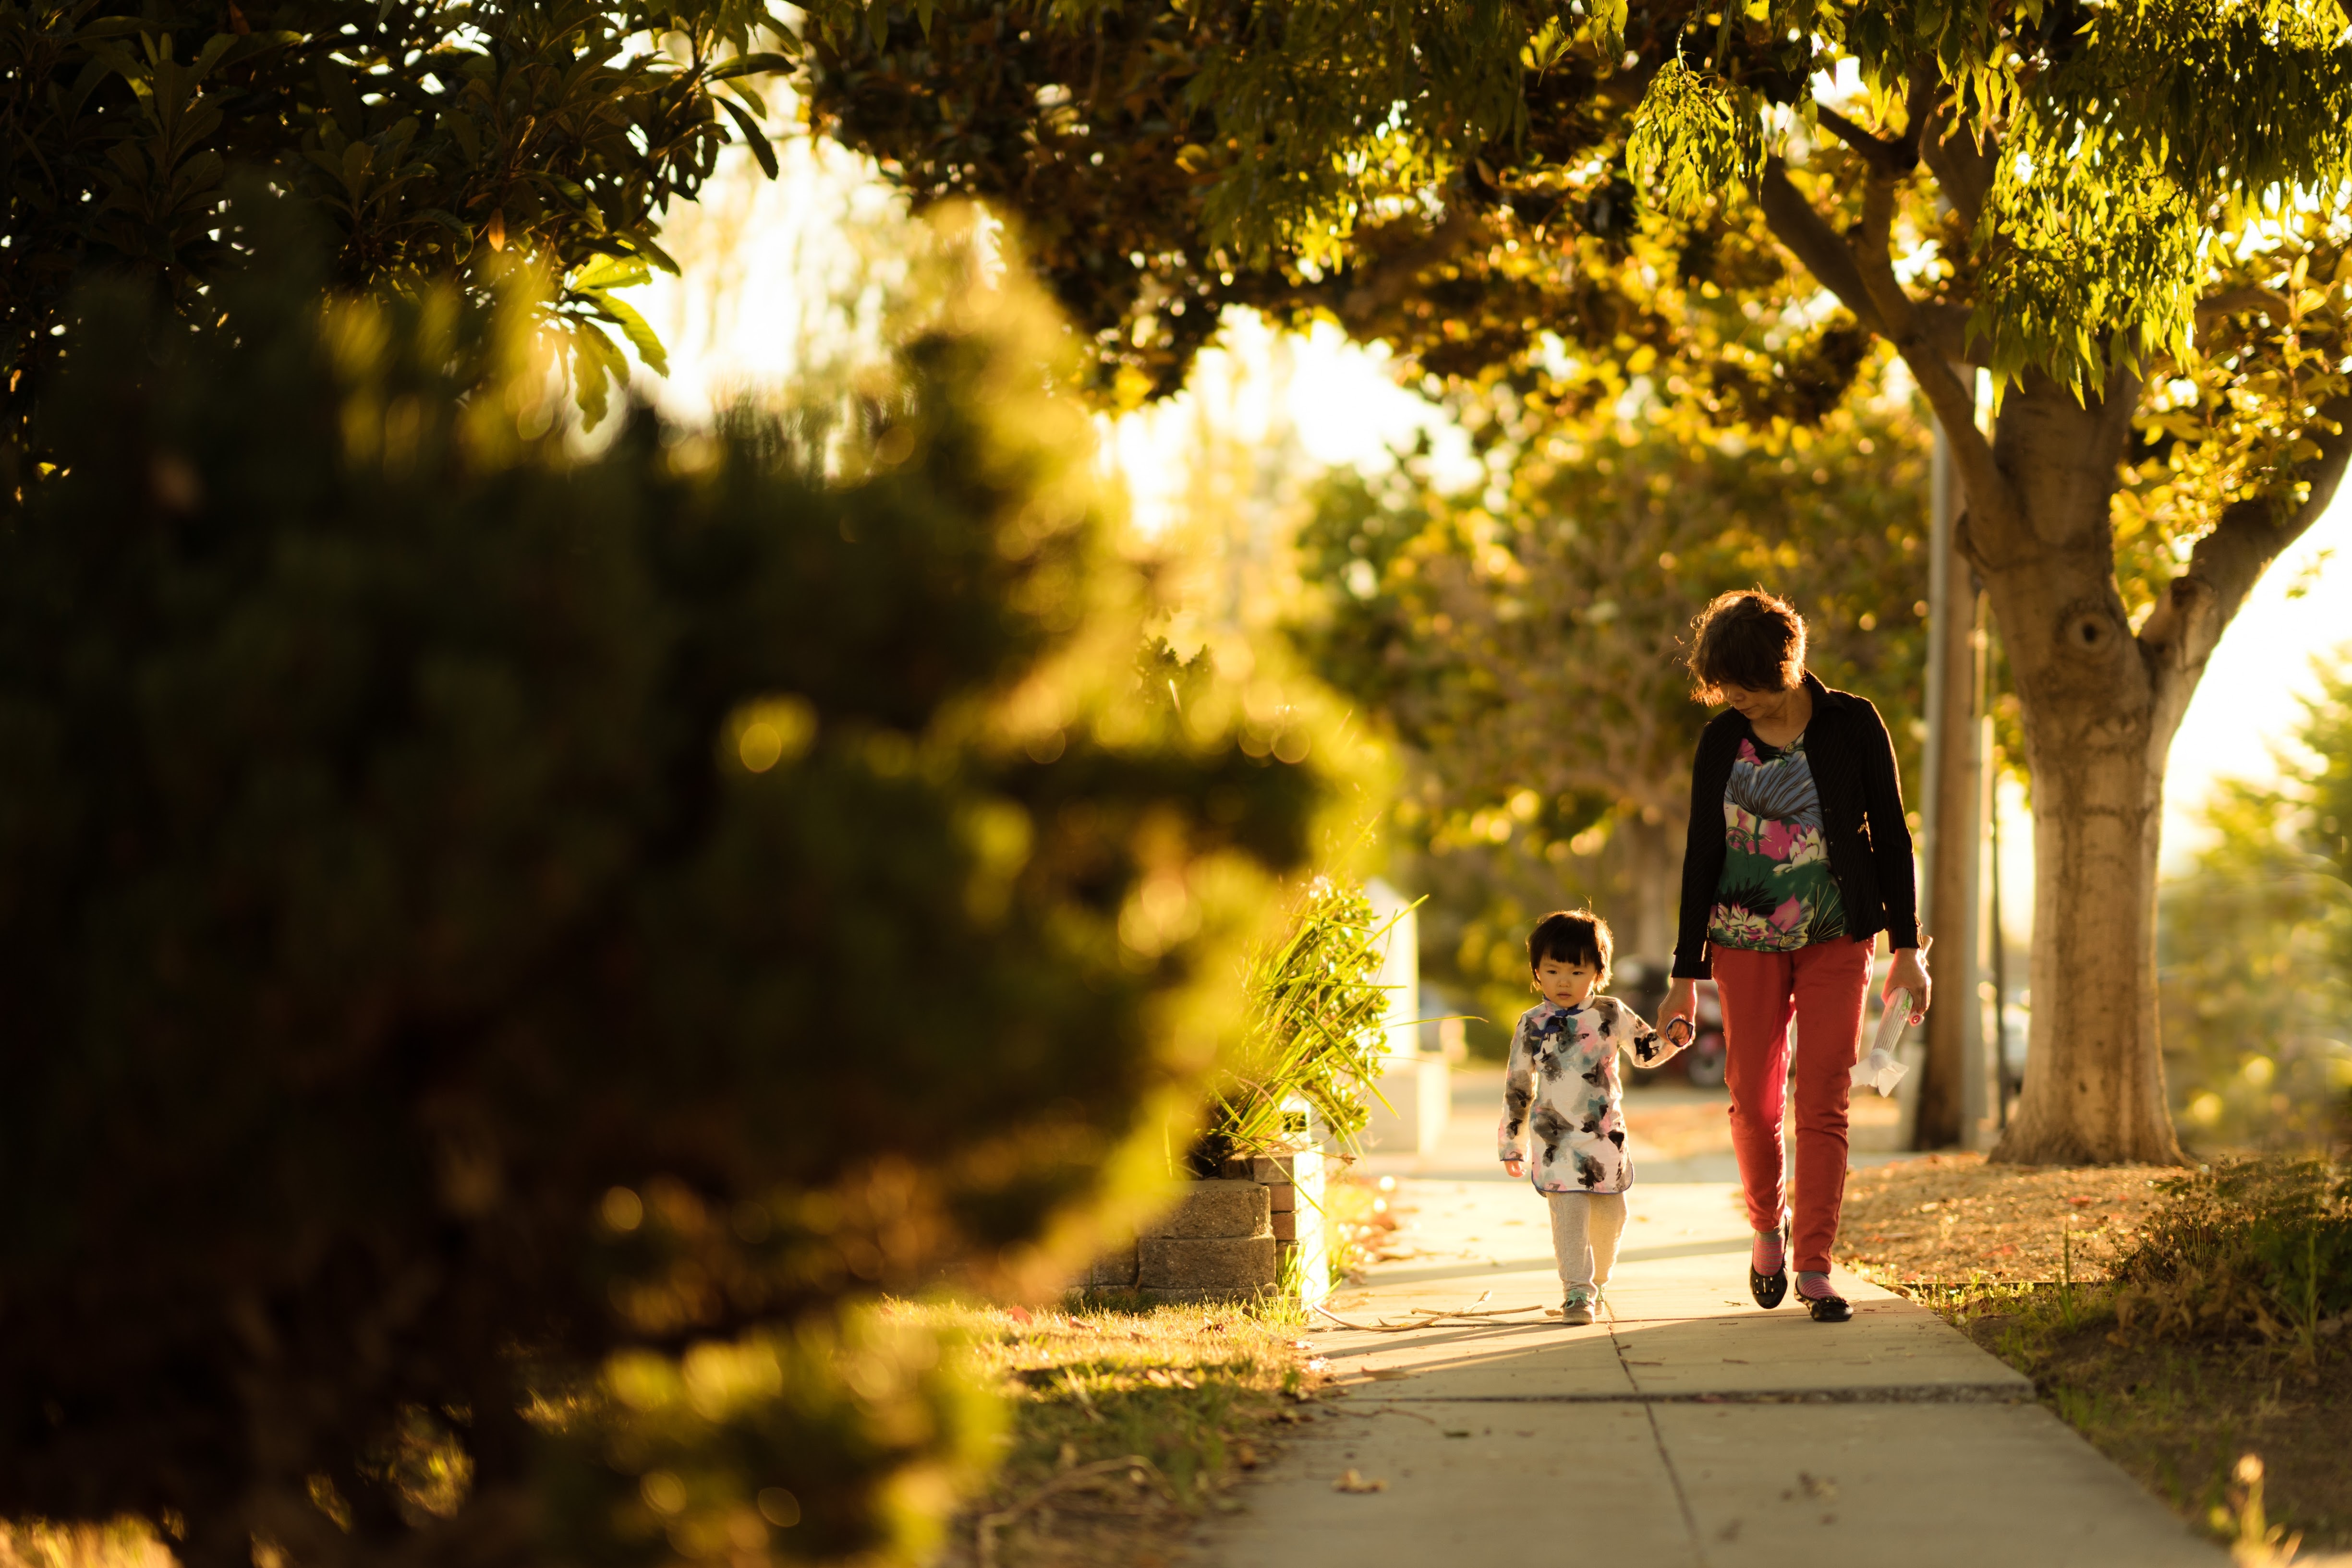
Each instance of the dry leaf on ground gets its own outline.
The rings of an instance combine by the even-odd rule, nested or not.
[[[2179,1171],[2166,1166],[2036,1167],[1990,1165],[1979,1153],[1928,1155],[1848,1176],[1837,1253],[1843,1264],[1885,1284],[1972,1281],[2019,1282],[2057,1281],[2069,1264],[2077,1281],[2102,1279],[2136,1236],[2158,1197],[2152,1184]]]

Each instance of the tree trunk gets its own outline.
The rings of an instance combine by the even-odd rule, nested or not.
[[[2303,454],[2225,507],[2135,633],[2114,574],[2113,506],[2141,382],[2119,365],[2104,390],[2074,393],[2031,370],[2011,386],[1990,444],[1977,433],[1972,371],[1954,371],[1969,350],[1969,309],[1962,302],[1913,300],[1893,269],[1896,190],[1923,155],[1964,217],[1977,220],[1994,156],[1974,131],[1927,134],[1934,99],[1915,98],[1907,144],[1831,125],[1869,166],[1861,221],[1843,233],[1811,207],[1777,159],[1768,161],[1758,196],[1774,235],[1871,329],[1892,340],[1946,430],[1969,505],[1960,544],[1983,580],[2018,688],[2035,796],[2034,1004],[2022,1095],[1992,1158],[2021,1164],[2179,1160],[2166,1103],[2157,1023],[2153,919],[2163,777],[2171,740],[2215,645],[2263,570],[2326,509],[2352,457],[2352,393],[2336,393],[2299,421]]]
[[[2026,516],[1997,539],[1972,528],[1967,546],[1981,572],[2017,683],[2034,793],[2035,892],[2031,1045],[2021,1098],[1992,1158],[2021,1164],[2177,1163],[2181,1157],[2166,1103],[2155,992],[2155,901],[2163,777],[2170,743],[2203,663],[2187,668],[2134,637],[2114,576],[2110,511],[2131,393],[2118,387],[2085,408],[2059,388],[2032,380],[2012,392],[1997,427],[1995,455]]]
[[[1677,826],[1655,805],[1627,812],[1618,830],[1624,839],[1627,873],[1635,916],[1627,953],[1648,959],[1662,960],[1669,957],[1674,941],[1680,883],[1672,839]]]

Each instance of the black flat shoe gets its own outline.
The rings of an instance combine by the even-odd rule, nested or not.
[[[1842,1297],[1832,1295],[1824,1297],[1799,1297],[1806,1304],[1813,1321],[1820,1322],[1844,1322],[1850,1321],[1853,1311],[1849,1302]]]
[[[1759,1306],[1768,1310],[1777,1307],[1785,1298],[1790,1283],[1785,1267],[1769,1275],[1759,1273],[1751,1264],[1748,1273],[1751,1294]]]

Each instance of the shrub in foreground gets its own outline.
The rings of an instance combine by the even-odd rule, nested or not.
[[[312,276],[286,265],[228,285],[236,334],[192,334],[130,296],[93,302],[69,382],[42,409],[42,445],[63,467],[21,497],[0,551],[0,1515],[155,1520],[190,1568],[243,1568],[260,1541],[296,1564],[906,1561],[982,1450],[989,1421],[938,1336],[871,1303],[949,1274],[1006,1289],[1049,1281],[1085,1245],[1088,1207],[1161,1162],[1162,1122],[1214,1054],[1240,946],[1274,873],[1301,861],[1322,774],[1240,744],[1213,703],[1174,723],[1136,711],[1127,674],[1139,634],[1130,576],[1108,555],[1079,472],[1085,429],[1047,391],[1046,330],[1017,298],[961,289],[904,352],[904,384],[872,401],[852,480],[829,480],[785,431],[677,432],[639,413],[601,456],[572,460],[548,427],[551,383],[520,321],[447,295],[321,304]]]

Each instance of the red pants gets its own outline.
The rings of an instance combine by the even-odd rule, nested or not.
[[[1794,1267],[1801,1271],[1827,1272],[1839,1219],[1847,1165],[1849,1072],[1857,1060],[1874,944],[1838,938],[1782,954],[1714,947],[1710,955],[1724,1014],[1732,1136],[1752,1229],[1777,1230],[1784,1206],[1782,1130],[1791,1015],[1800,1024],[1795,1066],[1797,1141],[1793,1237]]]

